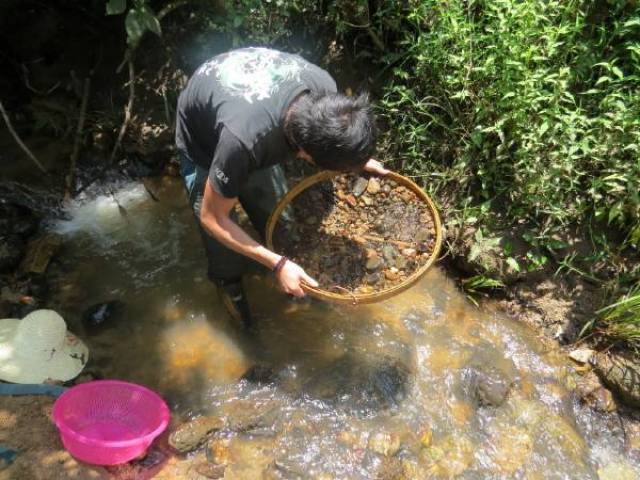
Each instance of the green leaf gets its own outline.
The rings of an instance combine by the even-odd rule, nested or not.
[[[613,66],[611,69],[611,70],[619,79],[623,79],[624,75],[620,68]]]
[[[146,21],[143,15],[139,9],[131,9],[128,13],[125,19],[125,27],[127,34],[127,43],[132,46],[137,44],[147,29]]]
[[[540,135],[544,135],[544,133],[546,133],[550,126],[548,122],[546,121],[544,121],[540,127],[538,133]]]
[[[106,5],[106,15],[116,15],[120,14],[124,12],[126,8],[126,0],[109,0]]]
[[[161,27],[159,21],[152,10],[148,6],[144,5],[140,10],[141,18],[142,16],[144,22],[147,29],[159,36],[161,35]]]
[[[512,257],[508,257],[506,260],[506,261],[510,268],[516,272],[520,272],[521,270],[520,266],[516,259]]]

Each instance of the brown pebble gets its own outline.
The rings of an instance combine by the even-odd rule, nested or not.
[[[210,463],[204,463],[197,465],[195,469],[198,474],[210,479],[219,479],[224,477],[225,473],[226,466],[222,465],[218,465]]]

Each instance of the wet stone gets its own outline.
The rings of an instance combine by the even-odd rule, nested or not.
[[[431,236],[431,232],[429,230],[425,229],[420,229],[417,233],[415,238],[416,242],[420,243],[423,242],[427,242]]]
[[[397,251],[395,247],[387,244],[388,245],[384,245],[382,251],[384,260],[388,263],[386,264],[391,264],[396,257],[397,255]]]
[[[278,378],[276,371],[272,367],[268,365],[262,364],[257,364],[252,366],[242,375],[241,379],[245,380],[251,383],[260,384],[271,384],[276,382]]]
[[[328,365],[313,376],[305,383],[304,388],[310,395],[328,402],[340,402],[336,405],[348,409],[354,408],[359,411],[376,410],[390,408],[398,405],[405,397],[413,379],[411,367],[397,359],[385,357],[367,362],[350,354],[347,354]]]
[[[389,269],[384,272],[386,280],[394,281],[398,279],[400,277],[399,276],[398,272],[393,270],[394,269]]]
[[[249,401],[238,400],[229,405],[227,410],[228,428],[233,431],[240,432],[249,432],[269,430],[275,431],[275,424],[280,415],[280,410],[278,405],[274,403],[263,404],[259,404]]]
[[[88,335],[93,335],[98,334],[107,329],[115,327],[123,315],[125,307],[124,302],[117,300],[95,304],[86,309],[82,315],[82,322]]]
[[[582,399],[593,409],[600,412],[609,413],[616,411],[617,407],[612,393],[604,387],[599,387],[585,394]]]
[[[180,453],[186,453],[196,449],[206,441],[209,435],[218,430],[222,429],[225,425],[224,421],[221,417],[203,416],[194,419],[178,427],[169,437],[169,445]]]
[[[498,407],[503,404],[513,383],[507,379],[497,370],[491,367],[471,367],[466,369],[463,374],[466,384],[467,389],[476,403],[480,407]]]
[[[369,182],[368,180],[362,177],[358,177],[354,184],[353,189],[352,187],[352,192],[356,197],[360,197],[367,189]]]
[[[402,255],[406,257],[411,258],[415,257],[417,253],[415,248],[406,248],[401,250]]]
[[[20,270],[24,273],[43,274],[46,270],[52,258],[56,253],[62,244],[62,239],[60,235],[50,233],[39,237],[29,242],[25,256],[20,266]]]
[[[230,453],[229,452],[230,438],[213,438],[208,443],[205,451],[207,460],[211,463],[222,466],[226,466],[229,462]]]
[[[368,183],[367,188],[367,193],[371,194],[372,195],[376,195],[381,189],[381,185],[379,180],[375,178],[371,178]]]
[[[367,270],[371,271],[375,271],[382,267],[383,263],[382,259],[378,256],[371,256],[367,261],[365,266]]]
[[[226,465],[218,465],[210,463],[203,463],[196,466],[195,469],[198,474],[210,479],[219,479],[225,476]]]
[[[406,257],[402,256],[398,256],[395,261],[395,267],[399,269],[399,270],[403,270],[407,267],[408,261]]]
[[[640,365],[628,358],[617,355],[611,355],[599,354],[595,356],[594,370],[603,382],[614,391],[619,394],[623,401],[629,405],[639,407],[640,405],[640,373]]]

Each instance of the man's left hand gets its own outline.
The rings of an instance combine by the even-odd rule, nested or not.
[[[370,158],[366,163],[363,168],[364,171],[375,174],[383,176],[389,173],[390,170],[384,168],[382,163],[372,158]]]

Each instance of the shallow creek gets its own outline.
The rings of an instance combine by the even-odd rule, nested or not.
[[[578,404],[571,392],[572,367],[531,331],[513,321],[473,307],[439,269],[433,268],[418,285],[390,300],[375,305],[335,306],[313,301],[293,301],[278,291],[270,277],[256,273],[247,280],[250,298],[260,324],[258,338],[246,338],[231,324],[206,277],[204,253],[179,181],[165,177],[152,186],[160,201],[153,201],[139,183],[114,186],[118,202],[127,210],[124,216],[110,195],[100,195],[80,201],[69,209],[70,220],[54,223],[51,228],[64,235],[64,248],[54,269],[53,305],[66,317],[70,329],[85,339],[92,353],[87,369],[103,376],[142,383],[160,392],[171,405],[175,423],[203,414],[225,416],[234,427],[217,433],[207,448],[191,455],[189,461],[213,460],[228,464],[224,478],[250,479],[257,478],[452,478],[475,479],[498,478],[555,479],[621,478],[639,469],[624,455],[624,437],[616,415],[594,415]],[[80,321],[82,312],[91,305],[110,300],[124,301],[124,309],[112,328],[90,335]],[[201,478],[191,470],[174,465],[161,478]],[[269,365],[241,378],[254,364]]]

